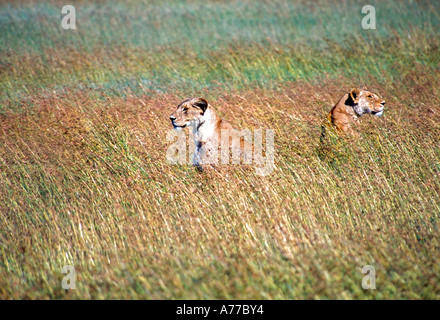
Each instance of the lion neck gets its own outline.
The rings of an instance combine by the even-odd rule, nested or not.
[[[347,131],[351,132],[352,131],[351,127],[357,123],[359,116],[355,109],[356,104],[353,103],[348,94],[345,94],[331,111],[329,115],[331,119],[332,124],[335,125],[338,130],[343,131]]]
[[[193,133],[195,142],[206,141],[213,137],[216,133],[216,125],[218,121],[218,118],[215,112],[211,106],[208,106],[201,118],[193,123]]]
[[[342,114],[349,116],[353,121],[357,121],[359,117],[363,115],[362,109],[359,105],[352,100],[348,93],[347,92],[340,100],[337,104],[335,108],[335,111]]]

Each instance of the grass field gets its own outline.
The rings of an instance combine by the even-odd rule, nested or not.
[[[63,1],[0,1],[0,299],[440,299],[440,1],[313,1],[110,1],[75,1],[77,30],[63,30],[61,25]],[[189,165],[171,165],[166,161],[167,133],[171,128],[168,117],[180,101],[189,96],[203,96],[236,128],[275,130],[275,171],[266,177],[256,176],[253,166],[239,165],[222,166],[200,173]],[[344,144],[332,159],[319,156],[320,123],[337,100],[351,88],[364,85],[387,101],[383,118],[364,116],[359,127],[360,138]],[[362,7],[367,4],[376,6],[377,30],[362,30]],[[64,265],[76,267],[76,290],[64,290],[61,285]],[[365,290],[361,286],[365,264],[376,269],[376,290]]]

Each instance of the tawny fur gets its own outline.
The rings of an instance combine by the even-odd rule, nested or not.
[[[327,125],[330,125],[335,128],[337,132],[341,132],[351,134],[357,134],[353,129],[361,116],[365,114],[372,114],[380,117],[383,113],[385,101],[381,99],[378,95],[364,89],[354,88],[344,95],[328,114],[327,117]]]

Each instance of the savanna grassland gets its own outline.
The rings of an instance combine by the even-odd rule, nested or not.
[[[102,299],[106,298],[155,299],[440,299],[440,36],[440,1],[186,1],[110,1],[72,1],[77,13],[76,30],[63,30],[61,25],[63,1],[0,1],[0,299]],[[189,165],[173,165],[166,162],[167,132],[172,128],[168,117],[180,101],[189,96],[204,96],[223,118],[240,128],[275,130],[275,171],[266,177],[257,176],[252,165],[226,165],[200,173]],[[364,85],[387,100],[383,117],[362,116],[359,139],[346,140],[325,157],[320,151],[320,121],[343,94],[353,87]],[[362,30],[362,8],[366,3],[376,6],[377,30]],[[62,290],[62,266],[74,265],[77,275],[75,290]],[[376,290],[362,290],[362,266],[371,265],[376,269]]]

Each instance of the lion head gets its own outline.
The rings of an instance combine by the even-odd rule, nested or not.
[[[201,119],[205,112],[208,107],[208,103],[205,99],[201,98],[188,98],[179,104],[174,112],[171,114],[170,119],[174,129],[179,130],[187,126],[196,124],[200,123]]]
[[[345,102],[345,104],[352,107],[356,114],[356,115],[360,117],[364,114],[371,114],[377,116],[382,116],[384,109],[385,101],[375,94],[371,92],[364,89],[353,88],[348,94],[348,98]]]

